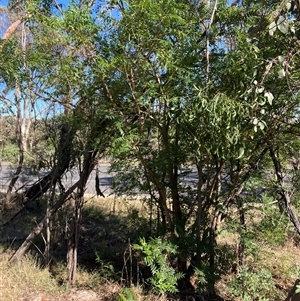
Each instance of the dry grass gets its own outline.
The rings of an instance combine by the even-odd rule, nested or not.
[[[144,216],[147,211],[147,207],[146,207],[144,202],[139,198],[134,198],[130,199],[127,197],[116,197],[110,196],[112,197],[107,197],[103,198],[101,197],[95,198],[97,197],[92,197],[86,198],[86,203],[87,207],[93,207],[97,208],[102,211],[107,213],[114,214],[120,216],[125,216],[133,209],[139,210],[138,211]]]
[[[97,301],[111,301],[122,300],[119,296],[130,296],[136,301],[141,301],[145,300],[152,301],[163,301],[167,298],[150,294],[146,296],[140,287],[133,287],[129,289],[125,289],[119,284],[110,282],[100,278],[96,275],[83,270],[78,270],[78,281],[75,290],[67,287],[58,285],[57,280],[52,277],[48,270],[39,268],[37,264],[30,255],[14,266],[8,267],[7,262],[11,254],[10,252],[0,253],[0,301],[6,301],[29,300],[49,300],[53,301],[62,300],[77,300],[78,295],[76,291],[92,290],[97,293]]]
[[[11,256],[11,252],[6,251],[4,254],[3,251],[0,255],[0,297],[1,301],[14,301],[19,300],[25,293],[42,292],[56,295],[61,294],[64,290],[63,288],[58,286],[55,280],[51,275],[46,269],[40,269],[37,264],[32,258],[31,256],[28,256],[17,264],[11,267],[8,267],[7,263],[10,256]]]
[[[12,251],[2,251],[0,253],[0,301],[20,300],[21,296],[29,293],[36,294],[41,293],[53,296],[53,300],[61,300],[55,297],[70,294],[68,287],[59,285],[58,283],[67,283],[65,264],[57,264],[55,273],[40,268],[36,261],[29,255],[15,266],[8,268],[7,263]],[[126,228],[123,233],[121,227],[124,219],[128,225],[133,224],[134,230],[137,222],[133,210],[138,211],[138,217],[149,217],[149,213],[143,202],[139,199],[131,199],[109,197],[107,198],[86,198],[86,213],[89,220],[83,223],[82,231],[87,238],[89,245],[93,244],[101,247],[101,244],[97,245],[96,238],[101,238],[108,233],[108,239],[114,242],[124,241],[123,236],[131,229]],[[300,251],[292,241],[287,241],[285,245],[272,248],[261,242],[255,242],[255,246],[260,252],[255,258],[250,256],[246,258],[247,264],[255,270],[265,269],[271,272],[282,301],[298,275],[300,264]],[[126,290],[116,282],[112,283],[95,269],[87,269],[80,266],[78,270],[77,289],[91,289],[97,292],[100,300],[115,301],[122,293],[126,298]],[[218,242],[220,247],[225,246],[233,252],[239,239],[237,234],[228,230],[220,231]],[[14,222],[6,235],[22,230],[18,235],[28,234],[28,224],[35,224],[30,213],[20,220]],[[133,300],[138,301],[148,300],[153,301],[163,301],[167,298],[151,295],[145,296],[141,288],[135,286],[129,290]],[[217,284],[217,290],[225,300],[233,300],[228,291],[228,283],[231,277],[237,277],[229,272]],[[257,223],[264,217],[260,211],[256,212],[254,210],[248,220]],[[113,251],[121,246],[117,245],[107,248],[108,253]]]
[[[66,264],[56,263],[50,272],[46,269],[41,269],[33,256],[29,254],[15,266],[8,267],[8,261],[13,252],[10,248],[4,252],[4,246],[9,248],[9,244],[5,242],[0,250],[0,300],[5,301],[28,300],[35,300],[36,296],[47,296],[47,300],[68,300],[72,298],[67,282]],[[147,210],[139,199],[134,199],[130,200],[121,198],[110,197],[104,198],[95,198],[87,197],[85,206],[88,216],[94,218],[97,223],[89,225],[90,220],[83,224],[83,233],[102,228],[109,227],[110,231],[117,230],[111,223],[115,222],[116,217],[120,224],[127,216],[135,210],[139,212],[139,216],[147,214]],[[99,274],[97,269],[89,269],[79,266],[77,273],[77,278],[76,289],[84,289],[96,291],[98,293],[100,300],[110,301],[117,300],[123,289],[121,285],[111,282]],[[22,237],[28,233],[36,223],[36,213],[29,211],[15,220],[4,231],[0,231],[0,237],[3,241],[9,237]],[[13,206],[9,212],[0,212],[2,221],[6,221],[16,212],[21,208],[17,206]],[[145,300],[141,289],[133,288],[134,294],[136,300]],[[152,296],[146,299],[152,301],[158,300],[156,296]],[[68,204],[66,204],[64,210],[69,211]],[[91,240],[95,240],[94,236]]]

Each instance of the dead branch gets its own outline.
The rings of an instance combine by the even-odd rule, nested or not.
[[[80,185],[81,181],[81,179],[79,179],[76,183],[69,188],[65,193],[61,195],[58,201],[53,205],[48,214],[48,216],[45,215],[44,217],[32,231],[26,238],[25,240],[19,248],[13,255],[9,260],[9,264],[13,264],[17,262],[27,251],[32,243],[33,239],[40,234],[43,228],[47,218],[51,219],[59,208],[69,199],[69,197],[76,188]]]

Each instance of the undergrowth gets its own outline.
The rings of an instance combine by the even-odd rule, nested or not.
[[[167,260],[176,250],[164,242],[148,238],[151,231],[147,209],[141,200],[127,200],[112,198],[91,198],[86,201],[83,213],[78,250],[78,260],[77,289],[87,289],[99,292],[99,296],[105,295],[107,301],[118,301],[167,300],[169,295],[163,293],[169,291],[173,293],[172,300],[179,300],[180,296],[175,294],[177,282],[182,276],[172,269]],[[216,254],[216,270],[219,274],[216,289],[220,297],[227,301],[232,300],[284,300],[288,290],[298,275],[300,263],[299,259],[300,253],[296,245],[285,217],[273,212],[276,208],[269,206],[263,210],[252,208],[246,212],[247,224],[247,235],[244,233],[245,247],[245,267],[239,267],[237,274],[231,273],[231,265],[235,260],[235,252],[241,233],[238,228],[238,218],[234,212],[229,222],[221,227]],[[19,296],[29,292],[42,292],[55,296],[68,293],[67,277],[65,260],[66,246],[63,230],[63,226],[70,209],[67,203],[56,216],[53,242],[53,256],[49,270],[43,268],[41,252],[44,243],[42,237],[35,241],[29,254],[15,266],[8,268],[7,261],[20,242],[16,240],[1,244],[0,265],[0,301],[18,300]],[[37,212],[40,216],[45,208],[34,205],[32,209],[11,223],[9,227],[0,233],[2,238],[13,235],[22,236],[27,234],[30,229],[38,221]],[[195,287],[199,290],[207,280],[200,269],[195,275]],[[11,215],[16,212],[17,208],[12,207]],[[150,287],[154,288],[155,294],[150,294]],[[8,219],[10,214],[4,214],[3,218]],[[272,240],[272,232],[276,239]],[[144,236],[146,240],[139,240]]]
[[[1,301],[14,301],[18,300],[27,292],[42,292],[47,293],[53,295],[58,295],[66,291],[67,291],[67,286],[58,286],[56,279],[52,277],[51,273],[45,269],[41,269],[39,265],[37,260],[35,260],[33,256],[29,255],[25,258],[12,267],[8,267],[7,262],[12,254],[11,250],[4,253],[2,249],[0,256],[0,291]]]

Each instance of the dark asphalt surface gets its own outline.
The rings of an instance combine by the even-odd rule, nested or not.
[[[98,166],[98,172],[100,183],[100,189],[102,193],[106,196],[112,195],[113,193],[112,185],[114,174],[109,172],[110,163],[100,163]],[[15,188],[23,190],[30,186],[40,178],[47,174],[47,171],[42,171],[37,174],[30,170],[24,170],[21,174],[19,179]],[[13,170],[16,166],[6,163],[2,163],[0,169],[0,190],[6,190],[12,175]],[[62,180],[62,183],[66,189],[71,186],[79,180],[78,170],[77,172],[75,168],[74,170],[69,172],[65,174]],[[95,183],[96,170],[93,170],[91,174],[87,183],[86,190],[86,194],[94,195],[96,194]],[[188,185],[194,186],[197,182],[197,172],[191,172],[180,179]]]
[[[111,166],[107,163],[103,163],[98,165],[98,172],[100,183],[100,188],[102,193],[107,196],[113,193],[111,187],[114,175],[108,172],[109,166]],[[21,175],[17,183],[16,188],[24,187],[24,189],[32,184],[47,173],[46,171],[42,171],[37,174],[29,170],[24,170]],[[6,190],[10,181],[14,166],[9,164],[2,163],[0,170],[0,190]],[[66,189],[75,183],[79,178],[78,172],[74,169],[73,171],[66,173],[62,180],[62,182]],[[96,194],[95,183],[96,170],[93,170],[89,178],[86,189],[86,194]]]

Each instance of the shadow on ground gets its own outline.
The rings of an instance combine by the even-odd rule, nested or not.
[[[150,276],[150,271],[145,267],[141,267],[139,260],[132,250],[132,245],[138,242],[139,238],[151,236],[152,232],[151,226],[154,222],[149,223],[149,214],[141,201],[134,201],[122,200],[117,202],[113,199],[100,198],[88,200],[84,206],[80,228],[78,248],[78,266],[80,270],[89,274],[89,283],[81,283],[83,289],[94,287],[92,275],[97,275],[94,281],[98,281],[100,277],[112,282],[116,282],[121,285],[137,284],[147,289],[146,279]],[[51,224],[52,234],[51,242],[52,248],[52,258],[50,270],[58,283],[66,283],[66,261],[68,230],[72,217],[72,203],[68,202],[58,211]],[[30,232],[42,219],[46,211],[46,199],[42,198],[39,203],[33,203],[16,218],[11,221],[8,225],[0,228],[0,246],[4,249],[16,250]],[[45,247],[45,240],[46,234],[45,230],[34,240],[30,251],[42,266],[44,261],[43,251]],[[198,296],[192,291],[186,291],[175,297],[175,300],[212,300],[220,301],[225,300],[217,296]],[[7,212],[0,211],[1,224],[5,223],[17,212],[22,208],[17,196]]]

